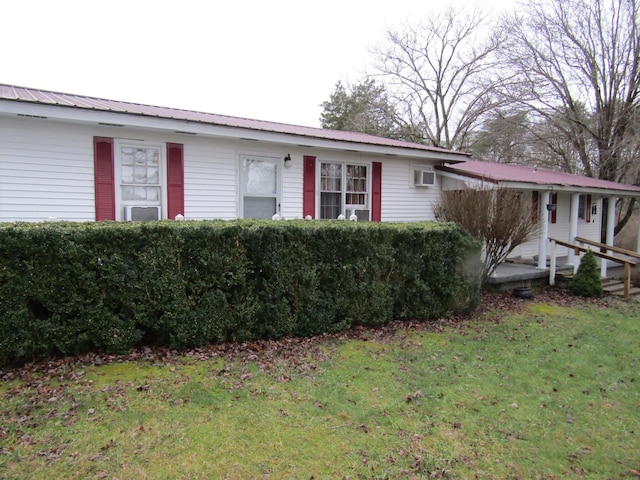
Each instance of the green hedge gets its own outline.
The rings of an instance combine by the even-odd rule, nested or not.
[[[391,224],[340,222],[271,221],[260,222],[240,221],[236,222],[58,223],[0,225],[0,364],[57,354],[69,355],[92,351],[125,352],[138,345],[167,345],[173,348],[193,347],[207,343],[281,337],[287,335],[307,336],[346,329],[355,324],[379,325],[391,319],[430,319],[474,309],[479,302],[478,245],[462,230],[453,224]]]

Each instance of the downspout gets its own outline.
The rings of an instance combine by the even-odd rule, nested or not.
[[[549,231],[549,227],[548,223],[549,213],[547,209],[547,205],[550,200],[550,191],[541,191],[541,194],[539,204],[539,240],[538,263],[538,268],[542,269],[546,269],[548,233]]]
[[[570,203],[570,226],[568,242],[571,243],[575,243],[575,239],[578,234],[578,212],[580,193],[575,193],[571,195]],[[576,256],[573,249],[569,249],[568,256],[568,265],[575,265],[576,261]]]

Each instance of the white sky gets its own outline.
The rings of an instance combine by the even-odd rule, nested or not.
[[[359,81],[370,62],[368,49],[383,39],[386,29],[430,15],[441,3],[436,0],[138,0],[55,0],[5,0],[1,8],[0,33],[0,83],[141,103],[310,126],[319,126],[320,104],[328,99],[338,80],[353,82]],[[471,0],[466,4],[496,10],[492,5],[512,5],[514,0]]]

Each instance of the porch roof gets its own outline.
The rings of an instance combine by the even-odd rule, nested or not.
[[[452,174],[509,187],[518,186],[528,188],[535,188],[536,186],[553,187],[558,190],[595,191],[601,192],[606,191],[615,191],[618,195],[633,196],[640,196],[640,186],[625,184],[541,168],[533,167],[528,165],[506,164],[473,160],[469,160],[459,164],[436,167],[440,172]]]

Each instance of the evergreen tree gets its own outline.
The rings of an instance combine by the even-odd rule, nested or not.
[[[587,297],[599,297],[603,294],[603,290],[595,256],[590,250],[582,257],[578,271],[572,280],[569,284],[569,290],[572,294]]]
[[[378,84],[372,79],[368,79],[360,83],[346,88],[340,81],[336,84],[335,90],[331,95],[329,100],[322,103],[323,110],[320,120],[322,128],[358,132],[390,138],[399,138],[399,131],[396,122],[396,113],[394,107],[389,100],[384,87]]]

